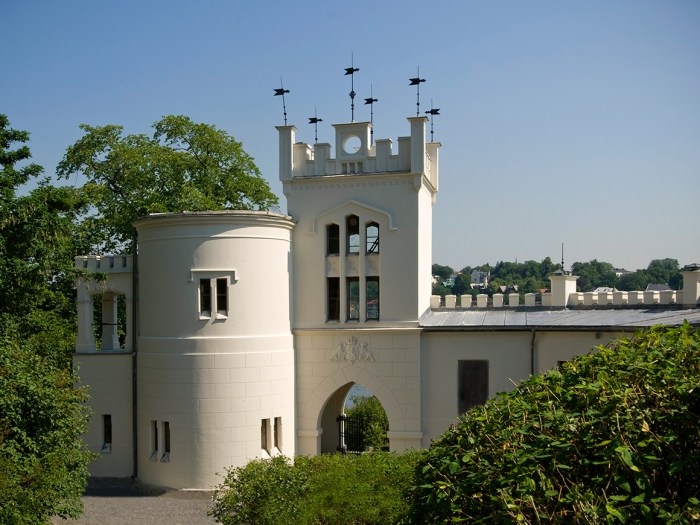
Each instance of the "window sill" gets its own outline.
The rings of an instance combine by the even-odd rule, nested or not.
[[[112,449],[112,444],[110,443],[104,443],[101,449],[101,453],[105,454],[106,453],[111,453]]]

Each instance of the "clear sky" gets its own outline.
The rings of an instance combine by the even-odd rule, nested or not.
[[[350,121],[349,78],[343,75],[354,53],[356,102],[355,121],[370,119],[362,100],[373,92],[375,137],[396,139],[410,132],[405,118],[415,114],[416,93],[407,80],[421,70],[421,110],[441,108],[435,120],[435,140],[441,142],[440,191],[434,211],[433,261],[458,268],[487,262],[559,259],[563,241],[567,266],[576,261],[603,260],[628,269],[645,268],[651,259],[672,257],[682,265],[700,261],[700,2],[694,0],[488,1],[302,1],[298,2],[107,0],[40,1],[0,0],[0,43],[3,53],[0,77],[0,112],[7,114],[14,129],[30,130],[33,159],[52,174],[68,146],[81,136],[78,124],[121,124],[127,133],[149,133],[151,124],[166,114],[183,114],[226,130],[238,139],[254,158],[287,211],[278,177],[276,125],[282,124],[281,99],[272,95],[283,76],[289,121],[299,129],[297,139],[313,143],[313,128],[306,119],[319,112],[319,142],[333,142],[332,124]]]

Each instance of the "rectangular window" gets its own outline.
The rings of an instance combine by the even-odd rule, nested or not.
[[[270,437],[271,432],[270,425],[270,419],[262,419],[261,424],[261,449],[266,451],[269,453],[271,448],[270,443]]]
[[[327,320],[332,321],[340,321],[340,287],[339,283],[340,279],[336,277],[327,278],[327,291],[328,303]]]
[[[360,295],[359,278],[355,277],[347,278],[347,316],[348,320],[359,320],[360,316]]]
[[[366,320],[379,320],[379,277],[366,277]]]
[[[218,316],[224,316],[224,317],[228,315],[228,278],[217,278],[216,281],[216,307]]]
[[[101,452],[106,453],[111,452],[112,446],[112,423],[111,414],[102,414],[103,432],[103,443],[102,447]]]
[[[200,295],[200,315],[204,317],[209,317],[211,314],[211,303],[212,299],[211,290],[211,279],[200,279],[199,293]]]
[[[167,422],[162,422],[163,432],[163,454],[161,457],[161,462],[169,462],[170,450],[171,452],[170,445],[170,431],[169,422],[165,421]]]
[[[327,227],[327,255],[339,255],[340,251],[339,249],[340,237],[339,225],[335,224],[328,224]]]
[[[282,448],[282,424],[281,417],[274,417],[274,447],[280,452]]]
[[[158,436],[158,424],[156,420],[151,420],[150,425],[150,437],[151,451],[150,460],[155,461],[158,459],[158,445],[159,441]]]
[[[488,398],[488,360],[458,360],[458,410],[460,414],[464,413],[471,408],[485,403]]]

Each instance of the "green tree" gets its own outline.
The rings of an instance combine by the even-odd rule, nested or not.
[[[389,430],[389,424],[387,415],[380,401],[374,396],[356,396],[352,398],[353,406],[345,411],[348,417],[355,417],[362,418],[366,424],[364,438],[365,450],[388,450],[389,446],[389,441],[387,433]]]
[[[656,284],[667,284],[672,288],[677,290],[682,287],[682,278],[678,261],[676,259],[668,258],[663,259],[655,259],[650,262],[646,271],[651,283]]]
[[[460,274],[456,276],[454,284],[451,290],[453,294],[458,296],[467,293],[470,289],[470,275],[464,275]]]
[[[45,523],[53,515],[76,518],[82,513],[81,497],[87,481],[87,465],[95,456],[87,450],[80,436],[87,430],[86,390],[74,388],[74,377],[71,368],[58,368],[53,361],[42,357],[32,350],[2,337],[0,341],[0,523],[16,524]]]
[[[616,286],[619,290],[626,291],[645,290],[647,286],[650,282],[650,278],[645,270],[637,270],[637,271],[625,274],[618,278]]]
[[[413,523],[553,523],[572,524],[599,523],[698,523],[700,514],[700,332],[686,324],[678,329],[655,327],[571,361],[558,370],[523,381],[514,391],[499,395],[483,406],[473,408],[432,444],[426,456],[417,464],[413,503]]]
[[[29,133],[10,129],[7,117],[0,114],[0,334],[28,345],[44,356],[52,358],[64,366],[68,365],[74,348],[75,326],[74,255],[89,245],[78,226],[79,218],[86,208],[86,201],[78,190],[70,187],[52,187],[47,179],[43,179],[31,192],[22,196],[17,195],[17,188],[42,175],[42,168],[35,164],[18,165],[27,162],[31,155],[28,147],[22,144],[28,141]]]
[[[575,262],[572,266],[572,273],[580,278],[577,279],[577,287],[579,291],[590,291],[598,287],[614,287],[616,284],[616,276],[613,265],[607,262],[600,262],[594,259],[588,262]]]
[[[443,281],[447,280],[454,274],[454,270],[449,266],[445,266],[438,264],[434,263],[432,266],[432,275],[439,278]]]
[[[136,218],[152,213],[192,211],[209,211],[229,209],[270,209],[275,207],[278,201],[261,175],[253,160],[233,137],[211,125],[196,123],[187,117],[170,115],[153,124],[153,135],[123,135],[123,127],[114,125],[98,126],[81,125],[85,135],[68,148],[64,157],[57,167],[57,175],[65,179],[82,174],[87,180],[83,188],[97,211],[86,223],[96,232],[95,241],[100,241],[104,250],[109,251],[129,246],[133,238],[133,222]]]

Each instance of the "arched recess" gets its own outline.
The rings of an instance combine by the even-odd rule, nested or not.
[[[389,432],[396,431],[404,431],[406,426],[404,415],[399,400],[389,388],[377,377],[363,369],[347,367],[337,371],[323,380],[313,391],[305,405],[301,408],[298,429],[299,440],[317,439],[314,447],[309,443],[300,443],[300,451],[304,454],[319,454],[323,452],[334,452],[338,443],[338,427],[335,419],[339,414],[346,396],[353,384],[358,383],[364,386],[374,394],[385,409],[389,423]]]

